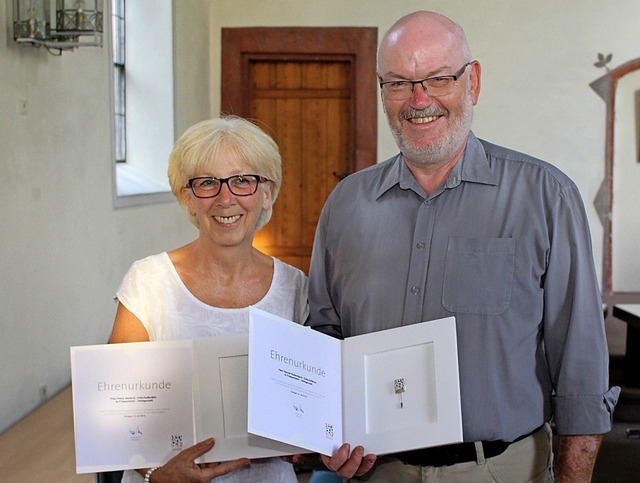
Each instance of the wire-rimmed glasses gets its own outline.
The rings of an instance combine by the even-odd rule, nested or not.
[[[391,100],[405,100],[412,97],[416,84],[420,84],[428,96],[433,97],[443,96],[451,93],[455,83],[463,74],[466,69],[473,61],[465,63],[455,74],[449,75],[438,75],[415,81],[409,80],[402,80],[380,81],[379,84],[385,98]]]

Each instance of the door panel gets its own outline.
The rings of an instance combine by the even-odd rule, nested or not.
[[[326,199],[339,180],[347,174],[375,162],[375,132],[376,118],[368,119],[366,129],[363,116],[375,110],[375,85],[357,78],[369,67],[368,75],[375,80],[375,36],[371,35],[373,29],[265,29],[223,29],[223,87],[222,96],[223,112],[234,113],[253,120],[276,140],[282,154],[283,185],[275,205],[272,219],[255,237],[255,246],[265,252],[308,272],[312,245],[318,218]],[[351,30],[364,30],[368,40],[366,49],[353,47],[354,34]],[[346,48],[357,51],[347,55],[339,37],[329,36],[331,32],[349,36],[351,45]],[[359,116],[357,106],[362,104],[360,86],[371,96]],[[253,30],[258,30],[265,42],[257,44],[245,36],[258,34]],[[278,46],[272,44],[271,35],[283,30]],[[225,89],[226,84],[239,86],[238,93]],[[300,48],[301,43],[308,46],[309,51],[285,52]],[[237,57],[230,57],[234,52],[242,58],[240,64]],[[318,36],[326,40],[317,43]],[[367,62],[357,60],[367,56]]]
[[[250,106],[250,117],[266,125],[279,145],[283,160],[283,186],[275,206],[272,221],[255,237],[256,246],[288,263],[308,271],[315,228],[325,200],[338,181],[334,173],[347,173],[350,169],[349,155],[351,140],[351,105],[349,93],[350,64],[346,62],[260,61],[251,63],[250,74],[251,93]]]

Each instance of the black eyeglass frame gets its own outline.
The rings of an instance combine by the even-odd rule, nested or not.
[[[189,179],[185,188],[190,188],[194,196],[201,199],[217,197],[225,183],[230,192],[235,196],[251,196],[256,193],[259,185],[270,180],[266,177],[254,174],[240,174],[238,175],[234,175],[226,178],[222,178],[210,176],[202,176]],[[214,180],[219,182],[218,190],[213,194],[206,196],[201,196],[197,194],[193,185],[194,181],[203,179]],[[234,191],[229,181],[235,178],[253,178],[256,182],[255,189],[250,193],[243,193],[239,194]]]
[[[411,84],[411,96],[415,92],[415,88],[416,84],[420,84],[424,92],[431,97],[438,97],[447,94],[433,95],[429,93],[428,86],[425,86],[424,82],[435,79],[450,78],[455,82],[463,75],[465,71],[468,66],[475,62],[473,60],[464,64],[455,74],[443,75],[436,75],[426,78],[419,80],[414,81],[401,79],[388,81],[382,81],[380,80],[379,84],[380,88],[384,91],[384,85],[396,83],[404,83]]]

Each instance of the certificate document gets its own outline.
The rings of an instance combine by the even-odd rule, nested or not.
[[[333,455],[342,444],[363,445],[366,453],[383,454],[462,441],[462,429],[455,317],[445,318],[339,340],[252,307],[250,316],[249,355],[248,432],[328,455]]]
[[[79,346],[71,348],[72,385],[77,473],[87,473],[158,466],[165,463],[180,451],[207,437],[215,437],[215,447],[197,462],[225,461],[242,457],[256,458],[304,453],[303,449],[247,433],[247,411],[248,333],[191,340]]]

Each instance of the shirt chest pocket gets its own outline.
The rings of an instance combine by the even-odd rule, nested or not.
[[[446,257],[443,290],[443,307],[447,310],[453,312],[486,315],[496,315],[505,311],[510,302],[515,262],[515,240],[511,238],[463,238],[451,237],[448,242]]]

